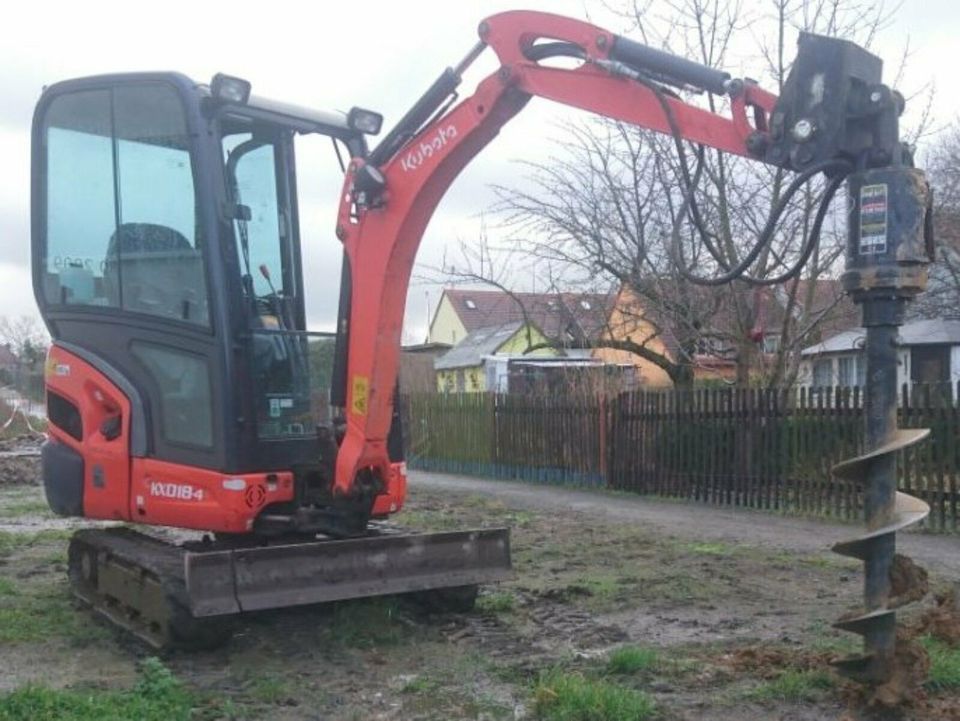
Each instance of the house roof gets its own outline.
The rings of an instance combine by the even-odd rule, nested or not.
[[[440,342],[426,342],[426,343],[406,345],[401,348],[403,353],[427,354],[434,353],[441,353],[450,349],[452,344]]]
[[[484,356],[492,355],[518,331],[524,325],[520,320],[509,323],[481,328],[472,331],[455,346],[434,361],[434,367],[437,371],[481,365]]]
[[[902,343],[909,346],[935,344],[960,345],[960,320],[949,320],[936,319],[914,321],[903,325],[898,332]],[[866,331],[862,327],[843,332],[828,338],[823,342],[804,349],[801,354],[806,357],[830,353],[848,352],[861,349]]]
[[[447,288],[444,292],[468,333],[484,328],[497,327],[516,322],[530,322],[551,339],[563,339],[569,334],[577,339],[596,340],[603,331],[616,298],[616,293],[507,293],[497,290],[484,290]]]

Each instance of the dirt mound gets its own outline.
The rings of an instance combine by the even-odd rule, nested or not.
[[[891,588],[889,608],[895,609],[907,604],[923,599],[929,592],[929,581],[927,571],[908,557],[899,553],[894,556],[894,560],[890,572]]]
[[[39,452],[44,438],[41,434],[25,433],[10,438],[0,439],[0,486],[7,485],[32,485],[41,483],[40,461]]]
[[[0,438],[0,454],[39,453],[40,447],[45,437],[41,434],[33,433],[25,433],[7,438]]]
[[[801,671],[825,669],[835,656],[826,652],[812,652],[808,650],[769,646],[751,646],[742,648],[722,657],[722,661],[736,672],[744,672],[765,679],[777,678],[786,669]]]
[[[925,612],[914,629],[915,635],[921,635],[928,634],[953,647],[960,646],[960,604],[957,597],[957,593],[955,589],[936,595],[936,606]]]
[[[875,709],[881,718],[899,718],[898,713],[905,713],[907,709],[925,706],[927,699],[923,687],[929,671],[930,663],[927,651],[914,640],[914,635],[911,629],[899,629],[897,636],[891,676],[885,683],[866,689],[863,704],[867,709]]]

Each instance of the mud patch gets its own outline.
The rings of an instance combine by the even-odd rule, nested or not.
[[[41,481],[40,461],[39,456],[33,455],[19,455],[12,455],[0,456],[0,486],[7,485],[36,485]]]
[[[36,485],[41,482],[40,459],[40,445],[43,440],[43,435],[27,433],[11,438],[0,440],[0,487],[10,485]]]
[[[960,601],[958,601],[956,588],[936,595],[936,606],[926,611],[919,621],[914,630],[916,636],[927,634],[953,647],[960,647]]]
[[[850,690],[850,699],[855,707],[863,708],[866,719],[890,719],[911,718],[919,708],[925,707],[927,700],[924,684],[928,676],[930,663],[926,650],[915,641],[910,630],[902,628],[898,630],[894,656],[891,664],[892,672],[888,681],[871,688]]]
[[[791,649],[768,646],[752,646],[737,650],[721,657],[721,662],[737,673],[746,673],[762,679],[774,679],[785,670],[808,671],[824,670],[838,655],[826,652],[814,652],[804,649]]]

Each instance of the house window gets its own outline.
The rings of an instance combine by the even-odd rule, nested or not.
[[[466,386],[465,372],[461,369],[456,372],[456,388],[458,392],[465,392]]]
[[[931,383],[943,383],[950,380],[950,350],[948,345],[920,345],[910,349],[911,382],[924,384]]]
[[[838,385],[842,387],[849,387],[857,384],[856,372],[857,360],[856,356],[846,356],[838,358]]]
[[[476,305],[475,301],[469,298],[468,298],[464,300],[464,303],[467,309],[472,309],[470,310],[476,309]]]
[[[815,387],[827,387],[832,385],[833,379],[833,363],[832,359],[821,359],[814,362],[813,369],[813,381],[812,385]]]
[[[591,305],[589,301],[585,300],[581,300],[580,305],[583,310],[589,310],[591,309]]]
[[[767,354],[775,354],[779,352],[780,348],[780,336],[776,334],[771,334],[763,336],[762,347],[763,352]]]

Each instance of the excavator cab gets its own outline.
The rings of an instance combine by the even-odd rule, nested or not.
[[[347,115],[319,112],[251,97],[249,82],[219,74],[206,86],[174,73],[140,73],[75,79],[47,87],[36,109],[33,132],[33,277],[36,300],[54,341],[47,372],[51,440],[44,451],[43,466],[50,505],[62,513],[192,527],[222,532],[309,530],[331,524],[330,489],[339,420],[329,402],[337,335],[307,332],[294,148],[296,134],[325,134],[351,158],[367,155],[364,132],[379,131],[379,115],[356,108]],[[345,513],[355,530],[364,525],[371,512],[370,498]],[[326,279],[339,278],[339,269],[331,268]]]

